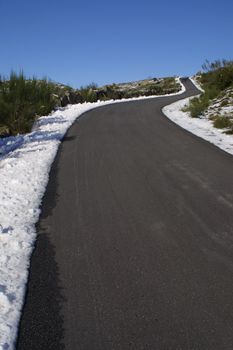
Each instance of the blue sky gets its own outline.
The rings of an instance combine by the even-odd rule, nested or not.
[[[9,0],[0,2],[0,37],[1,41],[0,64],[0,73],[7,76],[12,69],[17,71],[23,69],[26,75],[47,76],[53,80],[69,84],[76,88],[94,81],[100,85],[107,83],[137,80],[152,76],[191,75],[201,68],[202,63],[206,59],[212,60],[220,58],[233,59],[233,0],[214,1],[206,0],[168,0],[146,0],[142,1],[132,0],[119,0],[115,1],[107,0],[90,1],[68,0],[64,1],[56,0]]]

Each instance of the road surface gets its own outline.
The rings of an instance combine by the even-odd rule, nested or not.
[[[50,180],[43,203],[42,213],[38,227],[38,240],[32,259],[27,296],[20,327],[17,349],[24,350],[119,350],[196,350],[233,349],[233,157],[180,128],[167,119],[161,112],[162,107],[174,101],[197,93],[196,89],[188,79],[185,83],[187,91],[184,95],[110,105],[85,113],[70,129],[61,146],[51,171]]]

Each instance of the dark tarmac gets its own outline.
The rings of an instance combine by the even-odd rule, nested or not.
[[[114,350],[196,350],[233,349],[233,158],[216,147],[176,126],[162,114],[161,108],[179,99],[199,93],[190,81],[186,79],[187,92],[182,95],[105,106],[86,113],[71,127],[60,148],[50,174],[50,179],[44,199],[41,218],[38,224],[38,240],[32,257],[29,283],[17,346],[17,350]]]

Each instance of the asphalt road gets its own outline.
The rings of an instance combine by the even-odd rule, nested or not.
[[[21,323],[17,349],[24,350],[114,350],[142,350],[198,350],[233,350],[233,158],[219,149],[183,130],[163,116],[161,107],[186,96],[198,93],[189,79],[186,83],[187,91],[184,95],[111,105],[88,112],[72,126],[62,144],[53,166],[38,226],[38,240],[32,259],[27,297]]]

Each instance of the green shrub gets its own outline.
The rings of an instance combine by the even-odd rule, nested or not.
[[[219,93],[225,89],[233,85],[233,61],[221,60],[217,60],[211,63],[207,61],[206,62],[203,66],[204,72],[201,76],[201,83],[203,84],[204,88],[204,89],[211,86],[213,87],[214,86]]]
[[[169,92],[173,90],[173,92],[176,92],[180,90],[180,86],[173,77],[167,77],[169,78],[164,78],[161,83],[161,85],[162,89],[166,90],[166,92],[168,91]]]
[[[195,118],[200,117],[201,114],[207,109],[209,105],[209,101],[204,94],[200,96],[202,97],[196,97],[191,100],[189,105],[186,109],[186,111],[189,111],[191,115],[191,117]]]
[[[190,111],[191,116],[195,118],[198,117],[204,113],[205,111],[209,106],[212,100],[218,96],[218,92],[214,86],[212,87],[213,86],[206,88],[205,92],[199,97],[196,97],[191,100],[188,108],[186,109],[189,111]]]
[[[229,88],[229,87],[233,86],[233,61],[218,60],[211,63],[207,61],[203,66],[204,72],[200,74],[199,80],[204,89],[204,93],[199,97],[192,99],[188,108],[187,109],[191,114],[192,117],[198,117],[205,112],[205,111],[209,106],[211,104],[212,100],[218,97],[223,97],[225,94],[225,89]],[[223,102],[222,106],[227,105],[227,102]]]
[[[91,84],[84,87],[82,87],[77,91],[79,92],[81,96],[83,101],[86,102],[96,102],[98,100],[96,91],[94,90],[93,89],[93,85]]]
[[[215,127],[220,129],[231,128],[233,127],[233,123],[231,119],[228,117],[220,116],[216,116],[212,119],[213,121],[214,128]]]
[[[96,102],[97,100],[97,95],[95,91],[91,89],[90,88],[87,94],[87,101],[90,102]]]
[[[19,74],[12,72],[9,80],[5,80],[1,79],[0,90],[0,127],[9,130],[9,134],[15,135],[19,133],[24,133],[30,131],[35,118],[38,116],[49,114],[56,105],[56,100],[53,95],[56,91],[54,84],[45,79],[41,80],[37,80],[34,78],[30,80],[27,80],[22,72]]]

